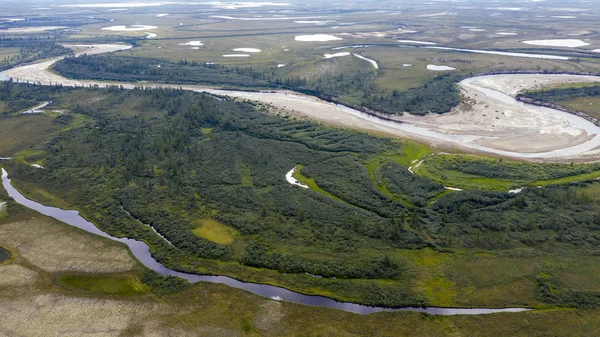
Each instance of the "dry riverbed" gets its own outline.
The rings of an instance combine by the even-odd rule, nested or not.
[[[463,85],[461,89],[465,99],[461,105],[456,108],[450,113],[442,115],[430,115],[422,117],[405,114],[402,120],[444,133],[487,136],[475,142],[481,145],[499,150],[521,152],[546,152],[578,145],[589,140],[594,136],[564,118],[541,111],[536,107],[523,104],[516,105],[491,97],[480,91]],[[503,75],[497,76],[482,77],[472,83],[476,86],[494,90],[513,97],[520,91],[553,84],[564,83],[589,82],[598,81],[598,77],[591,77],[571,75]],[[583,152],[571,156],[575,158],[583,158],[587,155]]]

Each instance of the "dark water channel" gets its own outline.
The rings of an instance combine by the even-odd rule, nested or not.
[[[269,285],[243,282],[226,276],[214,276],[190,274],[176,271],[166,267],[154,259],[149,252],[149,247],[143,242],[132,239],[113,237],[102,231],[92,223],[80,216],[78,211],[67,210],[46,206],[28,199],[13,187],[6,171],[2,168],[2,182],[9,195],[18,203],[29,208],[56,219],[67,224],[106,238],[126,244],[134,255],[144,266],[165,276],[176,276],[194,283],[202,281],[207,282],[224,284],[236,288],[245,290],[257,295],[277,300],[313,306],[318,306],[342,310],[359,314],[367,314],[384,311],[413,311],[436,315],[474,315],[507,312],[520,312],[530,310],[525,308],[503,308],[499,309],[477,308],[478,309],[429,307],[423,308],[410,307],[402,308],[394,308],[376,307],[337,301],[327,297],[306,295],[279,287]],[[0,262],[2,252],[0,249]]]

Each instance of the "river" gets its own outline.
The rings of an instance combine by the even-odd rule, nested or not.
[[[476,84],[482,77],[473,77],[460,82],[461,87],[489,97],[500,104],[508,105],[509,109],[521,109],[511,118],[519,118],[520,113],[532,111],[539,115],[549,116],[556,124],[567,123],[573,129],[578,128],[586,137],[573,140],[565,133],[556,133],[553,140],[548,138],[534,139],[539,135],[535,127],[524,131],[524,135],[530,137],[529,142],[517,141],[513,142],[510,149],[494,145],[496,141],[511,137],[511,132],[497,133],[484,129],[477,129],[480,123],[494,123],[494,121],[474,122],[474,128],[462,130],[445,130],[438,127],[445,122],[421,123],[415,120],[402,122],[383,118],[341,105],[327,102],[312,96],[286,91],[254,92],[216,89],[197,85],[175,85],[151,83],[144,82],[140,84],[149,87],[172,87],[218,95],[225,95],[237,98],[253,100],[272,105],[322,122],[353,128],[377,131],[435,144],[445,144],[463,149],[522,159],[533,158],[555,161],[573,160],[589,151],[593,151],[600,147],[600,128],[585,119],[554,109],[536,106],[520,102],[502,92],[486,88]],[[133,83],[67,79],[48,70],[59,58],[54,59],[14,68],[0,73],[0,80],[11,79],[22,82],[39,83],[44,85],[59,84],[66,86],[94,86],[120,85],[128,89],[135,87]],[[73,47],[83,49],[85,53],[96,54],[119,51],[131,47],[122,45],[74,45]],[[541,150],[530,149],[526,146],[533,143],[540,144]],[[475,119],[465,114],[464,122],[459,124],[468,124]],[[525,121],[515,132],[529,126]],[[590,79],[589,76],[576,76],[572,78]],[[547,142],[555,142],[551,147]]]
[[[530,310],[525,308],[502,308],[498,309],[484,308],[473,309],[428,307],[424,308],[409,307],[405,308],[391,308],[367,306],[354,303],[340,302],[327,297],[306,295],[295,292],[284,288],[263,284],[244,282],[225,276],[219,276],[199,275],[179,272],[166,267],[153,258],[146,243],[137,240],[125,238],[116,238],[102,231],[92,223],[84,218],[76,211],[46,206],[26,198],[13,186],[6,170],[2,167],[2,183],[9,195],[18,203],[69,225],[106,238],[126,244],[136,258],[146,267],[164,276],[176,276],[187,280],[192,283],[203,281],[207,282],[224,284],[234,288],[242,289],[263,297],[294,303],[336,309],[359,314],[367,314],[385,311],[413,311],[436,315],[475,315],[508,312],[514,313]]]
[[[149,251],[149,247],[143,242],[132,239],[112,237],[81,216],[77,211],[60,209],[43,205],[24,197],[13,187],[6,171],[2,168],[2,182],[9,195],[18,203],[70,225],[100,236],[126,244],[135,256],[144,266],[165,276],[177,276],[194,283],[202,281],[223,284],[248,291],[263,297],[295,303],[337,309],[359,314],[367,314],[384,311],[414,311],[437,315],[474,315],[507,312],[520,312],[530,310],[525,308],[479,309],[443,308],[430,307],[426,308],[393,308],[375,307],[337,301],[330,298],[300,294],[284,288],[269,285],[243,282],[229,277],[188,274],[169,269],[154,259]],[[346,126],[353,126],[358,121],[371,124],[375,130],[400,130],[406,133],[460,145],[472,149],[504,155],[523,158],[551,158],[559,156],[571,155],[576,152],[590,150],[600,145],[600,129],[584,119],[553,109],[543,108],[545,113],[554,114],[570,121],[593,136],[587,142],[566,148],[542,153],[527,153],[504,151],[478,145],[475,141],[484,137],[477,135],[456,135],[438,132],[421,126],[398,122],[368,114],[342,105],[338,105],[323,101],[314,97],[288,92],[252,92],[219,90],[198,86],[182,86],[158,84],[144,84],[149,86],[181,87],[185,89],[260,101],[269,104],[276,100],[280,107],[290,106],[309,116],[317,119],[329,113],[346,118],[351,122]],[[0,80],[12,78],[22,81],[36,82],[47,85],[60,83],[66,86],[97,85],[102,86],[120,84],[95,81],[86,81],[70,80],[49,72],[48,68],[61,58],[16,68],[0,73]],[[479,78],[473,78],[462,81],[461,86],[474,88],[483,94],[514,105],[523,104],[498,91],[474,86],[472,82]],[[121,83],[128,89],[134,86],[130,83]]]

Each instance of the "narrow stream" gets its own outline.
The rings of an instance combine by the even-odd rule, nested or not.
[[[202,281],[207,282],[224,284],[234,288],[242,289],[263,297],[294,303],[337,309],[358,314],[367,314],[384,311],[413,311],[436,315],[475,315],[508,312],[513,313],[531,310],[524,308],[511,308],[491,309],[487,308],[475,309],[441,308],[434,307],[418,308],[413,307],[397,308],[374,307],[352,303],[339,302],[328,297],[305,295],[279,287],[269,285],[243,282],[226,276],[219,276],[197,275],[180,272],[167,268],[152,257],[149,251],[149,247],[143,242],[126,238],[116,238],[102,231],[89,221],[80,216],[78,211],[62,209],[46,206],[26,198],[12,186],[11,181],[6,170],[2,167],[2,183],[8,193],[17,203],[63,222],[67,224],[106,238],[126,244],[137,259],[146,267],[164,276],[176,276],[194,283]]]

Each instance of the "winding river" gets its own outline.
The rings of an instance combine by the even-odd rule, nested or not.
[[[458,132],[439,130],[434,126],[411,122],[401,122],[380,117],[341,105],[327,102],[315,97],[287,91],[253,92],[216,89],[197,85],[176,85],[149,83],[145,82],[138,84],[150,87],[173,87],[188,90],[257,101],[296,113],[312,119],[346,127],[377,131],[436,144],[447,144],[464,149],[522,159],[533,158],[558,161],[577,158],[592,152],[599,152],[595,157],[600,157],[600,128],[585,119],[554,109],[536,106],[520,102],[505,93],[481,86],[478,81],[486,77],[474,77],[461,81],[461,87],[469,89],[519,111],[535,111],[540,115],[546,115],[569,124],[573,128],[586,135],[585,139],[571,142],[562,142],[558,146],[539,151],[526,150],[519,147],[524,142],[517,142],[516,147],[509,149],[493,146],[488,141],[494,141],[508,136],[506,134],[500,135],[493,132],[470,131]],[[0,73],[0,80],[10,80],[34,83],[45,85],[60,84],[64,86],[97,86],[120,85],[131,90],[136,84],[123,82],[108,82],[89,80],[76,80],[65,78],[50,71],[50,67],[62,58],[57,58],[14,68]],[[98,54],[130,49],[132,46],[118,45],[71,45],[68,47],[84,49],[81,53]],[[590,81],[590,76],[576,76],[580,79]],[[598,76],[594,80],[600,80]],[[558,134],[554,137],[562,137]]]
[[[478,135],[447,134],[408,123],[402,123],[379,117],[340,105],[325,102],[314,97],[288,92],[251,92],[219,90],[198,86],[185,86],[145,83],[144,85],[156,87],[174,87],[220,95],[226,95],[244,99],[256,100],[271,105],[276,99],[278,108],[290,107],[311,118],[332,121],[345,118],[344,126],[353,126],[359,123],[370,125],[372,130],[386,131],[395,130],[407,134],[459,145],[466,148],[519,158],[547,158],[567,157],[600,147],[600,128],[582,118],[557,110],[532,106],[530,107],[567,120],[588,134],[590,138],[583,143],[547,152],[533,153],[505,151],[477,144],[476,141],[487,137]],[[438,315],[474,315],[507,312],[520,312],[530,310],[525,308],[479,309],[439,308],[389,308],[368,306],[352,303],[339,302],[327,297],[305,295],[275,286],[243,282],[229,277],[188,274],[167,268],[152,257],[146,243],[132,239],[112,237],[81,216],[77,211],[48,207],[26,198],[13,187],[6,171],[2,168],[2,182],[9,195],[18,203],[70,225],[100,236],[126,244],[138,260],[148,268],[166,276],[177,276],[192,282],[202,281],[223,284],[265,297],[289,302],[337,309],[359,314],[367,314],[383,311],[414,311]],[[27,81],[46,85],[59,84],[66,86],[117,85],[121,84],[126,88],[132,88],[134,84],[94,81],[82,81],[67,79],[50,72],[48,68],[61,58],[11,69],[0,74],[0,80],[12,79],[23,82]],[[478,77],[465,80],[460,84],[464,87],[472,88],[487,96],[511,105],[524,104],[501,92],[474,85]],[[123,45],[100,53],[125,49]]]
[[[394,308],[376,307],[337,301],[327,297],[306,295],[279,287],[269,285],[244,282],[225,276],[219,276],[199,275],[179,272],[166,267],[153,258],[146,243],[132,239],[114,237],[102,231],[92,223],[84,218],[76,211],[46,206],[26,198],[13,186],[6,170],[2,167],[2,184],[8,193],[17,203],[72,226],[103,237],[126,244],[137,259],[146,267],[164,276],[176,276],[187,280],[192,283],[203,281],[207,282],[224,284],[234,288],[242,289],[263,297],[294,303],[331,308],[359,314],[367,314],[384,311],[413,311],[436,315],[476,315],[508,312],[513,313],[531,310],[524,308],[510,308],[490,309],[486,308],[470,309],[428,307],[422,308],[413,307],[401,308]]]

